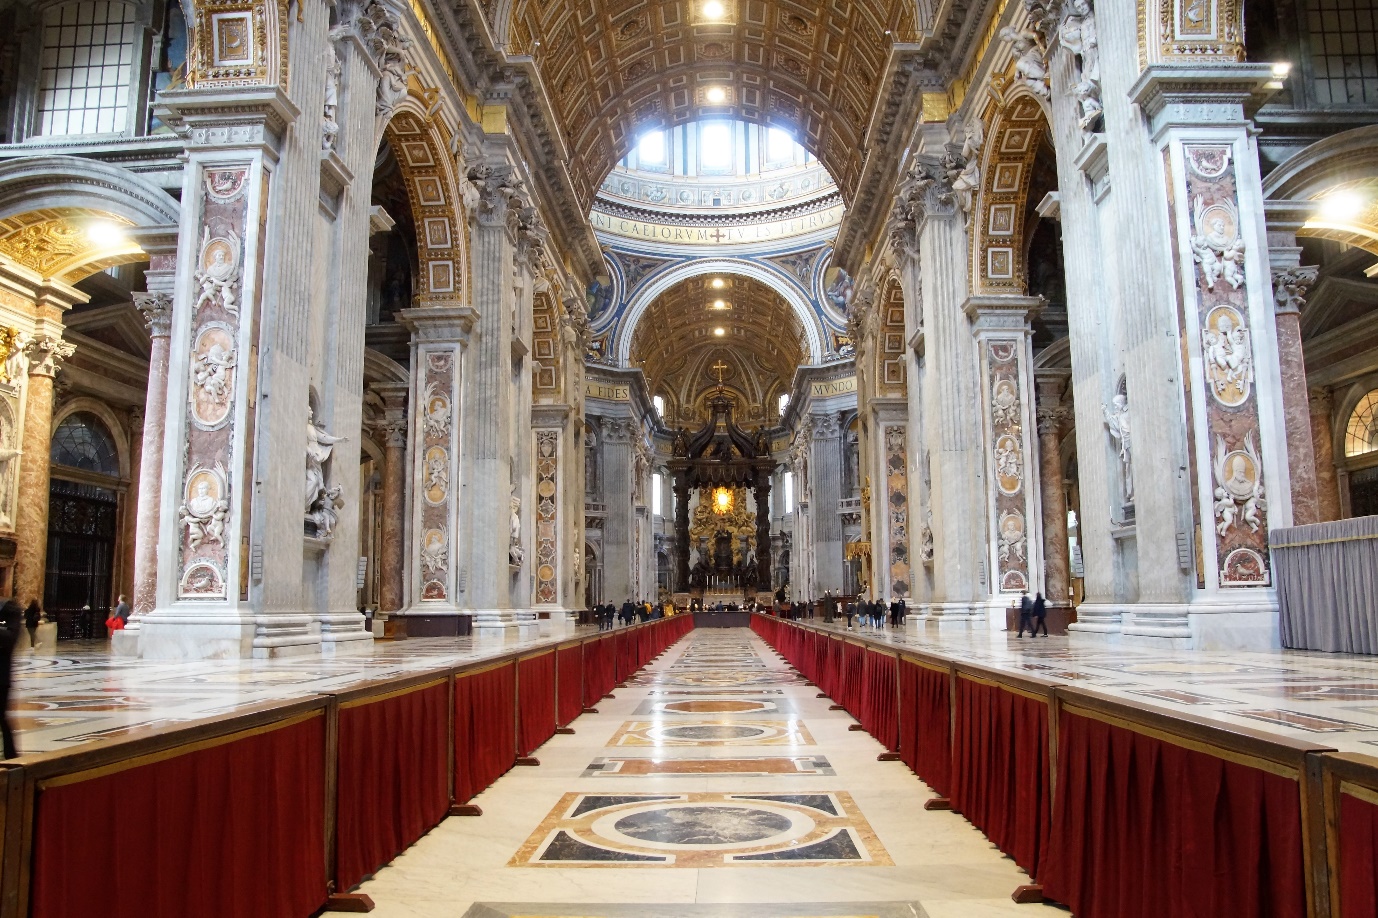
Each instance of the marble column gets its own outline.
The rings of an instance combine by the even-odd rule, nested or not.
[[[23,605],[34,599],[43,602],[46,558],[50,480],[50,445],[52,429],[53,384],[59,365],[75,351],[74,345],[64,341],[54,332],[41,332],[28,343],[26,353],[29,363],[23,423],[23,457],[20,463],[18,497],[15,520],[16,546],[14,595]]]
[[[838,594],[844,591],[844,541],[839,506],[842,495],[842,444],[840,417],[832,413],[811,415],[808,471],[812,529],[810,541],[813,570],[812,586],[819,597],[825,592]]]
[[[157,591],[158,543],[164,439],[166,421],[169,355],[169,337],[172,319],[173,299],[166,291],[134,295],[135,304],[143,315],[150,333],[149,375],[144,409],[143,436],[138,494],[134,580],[130,629],[137,630],[140,619],[156,607]]]
[[[1300,316],[1308,289],[1315,283],[1319,267],[1278,263],[1278,251],[1275,247],[1272,273],[1279,370],[1282,383],[1283,408],[1292,499],[1292,521],[1295,526],[1321,521],[1317,479],[1318,473],[1312,438],[1312,422],[1300,327]]]
[[[383,415],[379,432],[384,446],[381,505],[381,542],[379,550],[379,612],[385,615],[402,611],[405,600],[404,562],[405,554],[405,518],[407,422],[407,385],[403,383],[378,383],[370,387],[383,401]],[[385,624],[384,636],[396,636],[396,626],[390,632]]]
[[[1066,373],[1037,374],[1035,381],[1037,392],[1037,425],[1039,440],[1039,467],[1043,530],[1043,593],[1050,603],[1070,604],[1070,565],[1067,522],[1068,511],[1062,473],[1061,448],[1062,430],[1072,414],[1062,406],[1062,396],[1066,381]]]
[[[1317,503],[1317,522],[1337,521],[1341,514],[1336,467],[1334,457],[1333,410],[1333,392],[1327,388],[1310,389],[1309,399],[1310,436],[1314,455]]]
[[[130,474],[131,486],[126,493],[121,522],[121,544],[118,556],[118,572],[116,578],[116,593],[125,595],[131,603],[131,618],[134,577],[134,567],[137,554],[137,509],[140,498],[140,485],[142,481],[143,451],[145,417],[143,407],[135,405],[128,410],[127,433],[130,446]]]
[[[516,401],[513,382],[513,318],[515,311],[514,261],[517,242],[517,211],[522,205],[509,167],[501,164],[473,167],[469,177],[480,197],[472,218],[472,303],[477,312],[470,361],[465,377],[464,488],[461,513],[467,583],[462,585],[461,604],[474,615],[476,628],[501,628],[514,622],[511,604],[511,574],[509,563],[511,501],[514,491],[512,456]]]
[[[640,431],[632,419],[604,417],[602,421],[601,477],[606,509],[603,539],[603,601],[619,605],[632,596],[633,581],[632,572],[635,563],[633,529],[636,524],[635,506],[631,499],[633,484],[632,438]]]

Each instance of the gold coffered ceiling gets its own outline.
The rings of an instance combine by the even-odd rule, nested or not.
[[[914,40],[914,5],[900,0],[721,0],[726,12],[718,21],[705,18],[700,0],[516,0],[509,25],[510,53],[532,55],[570,149],[578,152],[569,166],[580,204],[588,208],[604,177],[644,130],[713,116],[734,117],[788,128],[831,171],[846,201],[850,201],[863,167],[866,129],[894,40]],[[710,86],[726,89],[726,100],[715,105],[705,95]]]
[[[713,367],[721,362],[723,381],[744,403],[738,415],[740,420],[773,421],[773,406],[780,393],[787,392],[796,370],[807,358],[802,325],[788,303],[767,285],[745,277],[723,277],[729,284],[721,290],[710,287],[712,276],[688,279],[662,294],[641,316],[631,338],[631,363],[644,371],[650,392],[667,397],[667,422],[673,426],[703,417],[701,404],[706,393],[718,385]],[[720,311],[710,306],[720,298],[731,307]],[[719,326],[725,331],[721,337],[713,333]]]

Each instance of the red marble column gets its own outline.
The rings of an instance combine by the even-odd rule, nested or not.
[[[383,441],[384,457],[382,473],[381,528],[381,544],[379,550],[379,612],[388,613],[400,611],[404,605],[405,514],[407,505],[405,491],[407,431],[406,399],[407,385],[403,383],[375,384],[370,387],[382,400],[384,409],[382,422],[375,430]]]
[[[1276,313],[1275,318],[1289,466],[1293,524],[1300,525],[1315,523],[1321,520],[1318,501],[1317,458],[1314,452],[1311,417],[1299,322],[1306,290],[1316,281],[1316,267],[1275,267],[1273,274]]]
[[[15,598],[26,605],[33,598],[42,601],[44,593],[50,482],[50,448],[52,428],[53,384],[59,363],[73,353],[75,347],[55,335],[40,333],[27,345],[26,352],[30,362],[23,425],[23,457],[20,462],[18,498],[16,512],[16,551],[14,589]]]
[[[1341,516],[1337,476],[1333,450],[1333,429],[1332,425],[1333,395],[1329,389],[1318,388],[1310,390],[1309,409],[1309,425],[1314,461],[1318,522],[1335,521]]]
[[[1070,561],[1068,545],[1066,495],[1063,484],[1060,445],[1062,429],[1072,414],[1060,404],[1065,378],[1060,376],[1036,378],[1037,396],[1037,424],[1040,451],[1039,455],[1044,567],[1044,594],[1050,603],[1065,605],[1070,603]]]
[[[151,346],[143,428],[142,455],[139,477],[135,548],[132,617],[141,617],[155,608],[157,595],[157,552],[160,517],[161,483],[163,464],[163,443],[166,419],[170,327],[172,316],[172,298],[168,293],[135,293],[135,303],[144,316],[151,334]]]
[[[137,552],[137,509],[141,487],[143,463],[143,430],[144,424],[143,407],[135,405],[129,409],[127,426],[130,448],[130,461],[129,465],[131,486],[122,502],[119,561],[115,587],[117,593],[123,594],[132,599],[132,588],[135,581],[134,569]]]

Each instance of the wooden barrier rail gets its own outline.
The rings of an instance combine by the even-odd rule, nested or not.
[[[0,918],[182,918],[187,915],[242,918],[305,918],[323,907],[364,912],[373,906],[367,897],[347,892],[452,813],[480,813],[467,801],[571,720],[572,705],[559,694],[572,691],[583,707],[590,676],[604,684],[618,660],[611,650],[627,647],[626,665],[646,663],[694,628],[691,616],[678,616],[578,639],[533,652],[514,652],[472,664],[440,667],[285,701],[270,702],[171,727],[146,729],[72,750],[23,756],[0,765]]]
[[[1013,891],[1017,902],[1046,898],[1068,905],[1078,918],[1145,918],[1162,915],[1218,915],[1279,918],[1375,918],[1378,914],[1378,757],[1338,753],[1331,747],[1123,700],[1106,694],[891,645],[810,625],[757,615],[751,627],[828,696],[838,700],[878,690],[866,665],[844,665],[843,642],[897,658],[895,700],[898,757],[937,793],[929,808],[955,808],[1031,875],[1034,882]],[[889,749],[888,714],[876,719],[873,711],[849,710]]]

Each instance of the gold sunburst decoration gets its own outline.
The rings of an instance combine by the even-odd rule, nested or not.
[[[713,490],[712,501],[713,509],[716,514],[720,516],[729,514],[732,510],[734,502],[734,496],[732,490],[726,487],[718,487]]]

